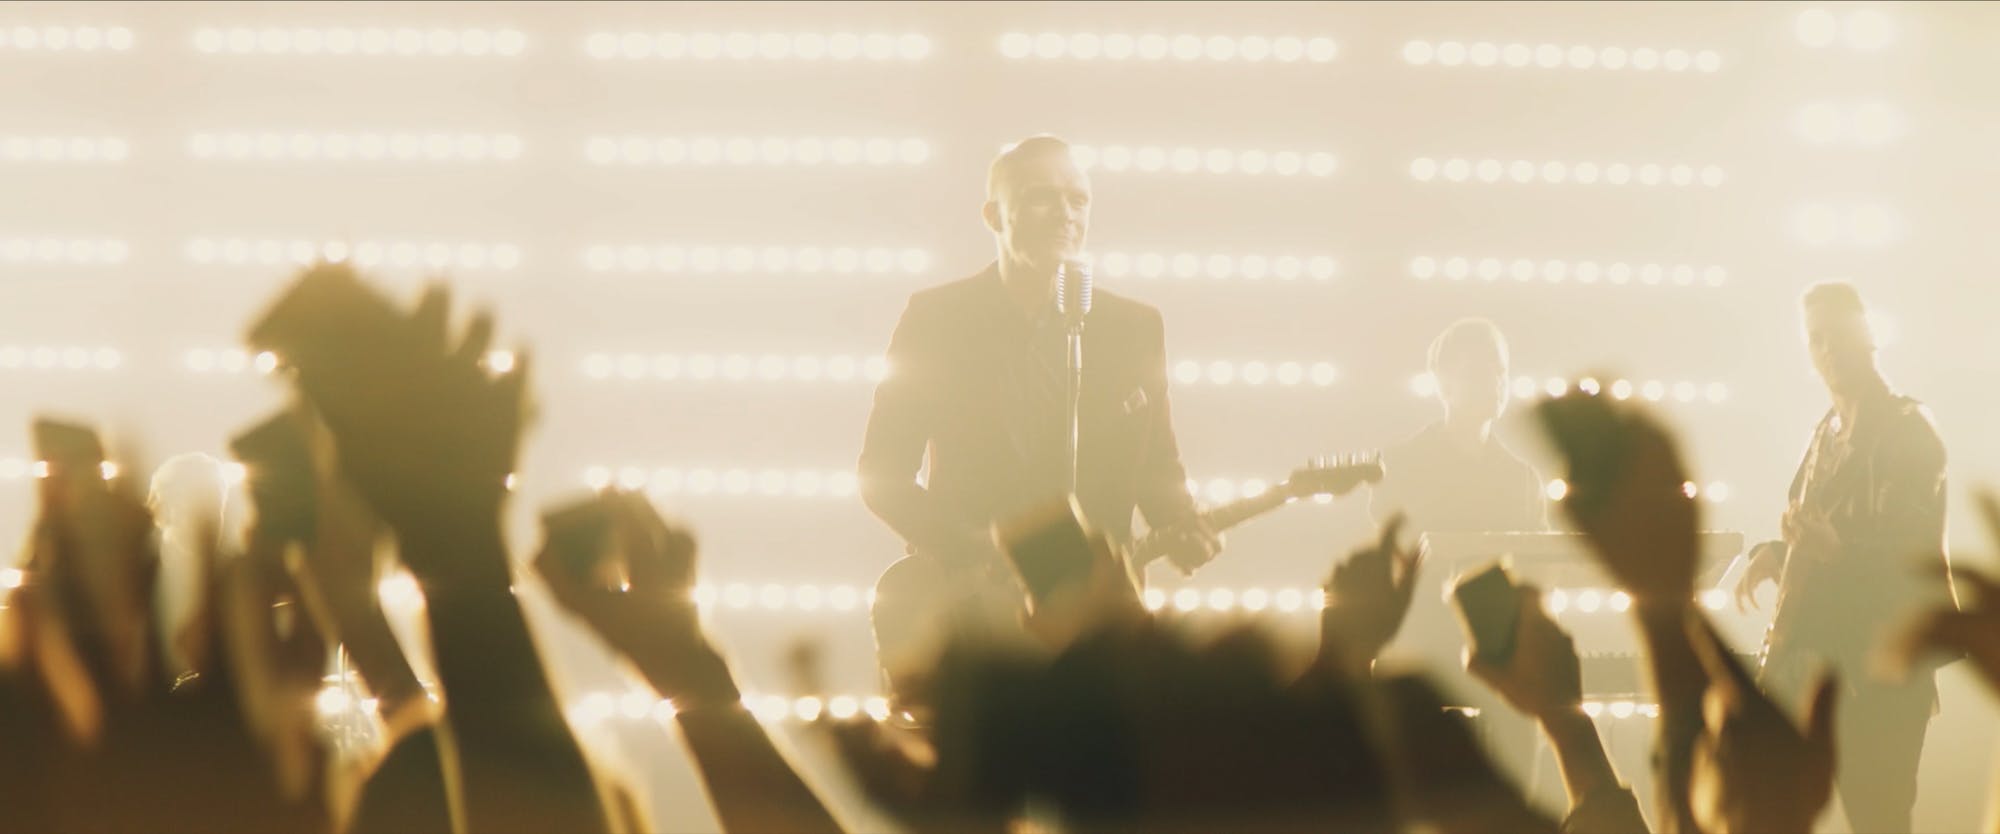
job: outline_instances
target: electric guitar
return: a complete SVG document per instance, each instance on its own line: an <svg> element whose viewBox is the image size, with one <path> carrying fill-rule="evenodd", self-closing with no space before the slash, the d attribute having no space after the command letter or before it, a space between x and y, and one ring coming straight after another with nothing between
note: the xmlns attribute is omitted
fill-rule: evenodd
<svg viewBox="0 0 2000 834"><path fill-rule="evenodd" d="M955 635L973 636L1018 629L1023 605L1023 592L1013 575L994 571L947 569L947 558L917 552L894 563L878 579L870 615L876 643L878 660L891 692L907 698L921 675L933 667L948 640ZM1217 534L1297 500L1321 495L1340 496L1381 479L1385 473L1378 455L1314 458L1281 483L1258 494L1203 511L1199 517ZM1153 531L1130 546L1128 567L1135 584L1143 585L1144 569L1154 561L1169 559L1181 530L1172 527ZM1201 566L1175 563L1185 576Z"/></svg>

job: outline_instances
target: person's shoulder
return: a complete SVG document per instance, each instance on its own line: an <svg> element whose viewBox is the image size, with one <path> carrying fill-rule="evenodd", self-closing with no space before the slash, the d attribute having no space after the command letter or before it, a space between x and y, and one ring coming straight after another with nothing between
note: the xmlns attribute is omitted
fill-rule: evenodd
<svg viewBox="0 0 2000 834"><path fill-rule="evenodd" d="M1098 288L1092 293L1091 316L1101 321L1126 326L1149 325L1158 326L1162 319L1161 313L1156 307L1128 296Z"/></svg>
<svg viewBox="0 0 2000 834"><path fill-rule="evenodd" d="M997 273L991 266L973 275L924 288L911 294L908 303L909 310L946 310L960 308L977 302L982 296L992 294L998 281Z"/></svg>
<svg viewBox="0 0 2000 834"><path fill-rule="evenodd" d="M1385 463L1422 458L1434 455L1442 441L1442 424L1432 423L1383 449L1381 453Z"/></svg>
<svg viewBox="0 0 2000 834"><path fill-rule="evenodd" d="M1906 443L1942 447L1942 441L1931 409L1921 401L1911 397L1898 394L1893 397L1888 407L1893 432L1898 439Z"/></svg>

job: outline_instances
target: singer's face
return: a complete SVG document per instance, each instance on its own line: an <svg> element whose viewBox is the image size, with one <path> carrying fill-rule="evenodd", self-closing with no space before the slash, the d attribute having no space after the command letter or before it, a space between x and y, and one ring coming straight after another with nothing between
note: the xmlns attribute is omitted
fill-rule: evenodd
<svg viewBox="0 0 2000 834"><path fill-rule="evenodd" d="M1013 260L1052 271L1063 259L1074 257L1083 251L1089 223L1091 190L1088 178L1067 154L1045 154L1020 166L999 197L997 233L1004 250Z"/></svg>

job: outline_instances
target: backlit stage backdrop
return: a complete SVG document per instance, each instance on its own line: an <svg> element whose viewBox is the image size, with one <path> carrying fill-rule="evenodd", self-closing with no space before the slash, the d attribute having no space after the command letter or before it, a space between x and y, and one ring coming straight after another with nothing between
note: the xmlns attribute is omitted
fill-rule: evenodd
<svg viewBox="0 0 2000 834"><path fill-rule="evenodd" d="M544 412L520 475L516 550L534 545L533 509L590 485L644 488L700 529L707 600L752 687L796 711L780 651L799 636L825 640L838 711L873 708L865 590L901 547L855 498L852 467L887 338L908 292L980 270L993 254L978 215L987 161L1007 142L1045 130L1076 142L1097 187L1091 242L1102 284L1165 311L1176 418L1193 490L1218 502L1274 482L1307 455L1386 447L1436 417L1421 371L1428 341L1454 318L1487 315L1509 335L1521 402L1591 380L1609 394L1651 400L1683 431L1714 526L1772 536L1795 460L1826 401L1801 348L1795 296L1813 280L1853 279L1883 314L1889 375L1935 408L1962 488L1997 474L1992 209L2000 115L1991 104L2000 10L1969 4L1296 4L1292 3L208 4L27 3L0 9L0 416L19 427L0 448L1 535L20 536L31 504L27 417L43 409L92 417L124 430L151 456L222 449L227 436L279 401L268 359L240 351L242 327L298 263L324 256L355 261L408 292L433 273L499 312L505 337L533 349ZM1232 533L1225 557L1191 582L1161 577L1159 603L1306 625L1311 587L1368 525L1364 496L1292 509ZM1978 802L1944 795L1982 779L1993 728L1949 679L1919 820L1970 825ZM581 724L628 729L652 708L566 628L548 629ZM664 824L709 827L679 766L651 788ZM673 762L661 740L622 736L627 756ZM1505 436L1547 474L1547 458L1518 419ZM1966 513L1957 538L1980 543Z"/></svg>

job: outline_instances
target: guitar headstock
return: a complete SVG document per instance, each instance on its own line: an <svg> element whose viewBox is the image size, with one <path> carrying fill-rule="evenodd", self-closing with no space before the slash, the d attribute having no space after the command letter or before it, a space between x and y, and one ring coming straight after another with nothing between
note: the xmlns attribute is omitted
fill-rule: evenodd
<svg viewBox="0 0 2000 834"><path fill-rule="evenodd" d="M1288 477L1284 487L1292 496L1300 498L1319 495L1345 495L1362 485L1375 483L1384 476L1385 470L1378 452L1313 457Z"/></svg>

